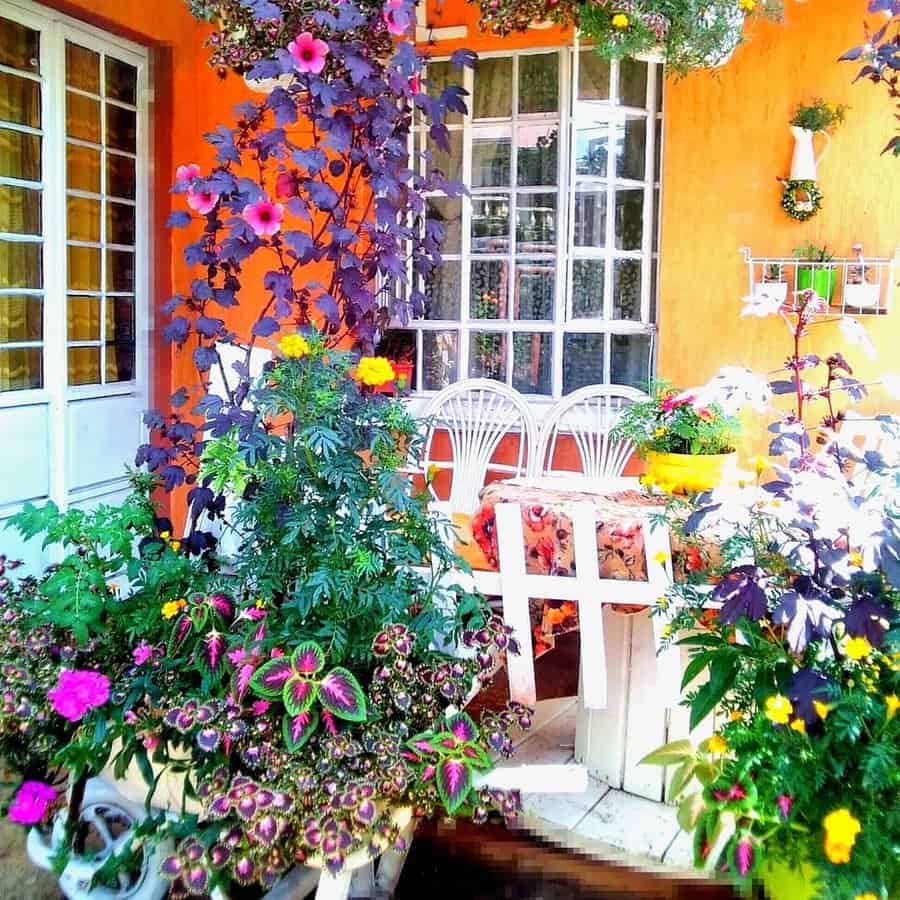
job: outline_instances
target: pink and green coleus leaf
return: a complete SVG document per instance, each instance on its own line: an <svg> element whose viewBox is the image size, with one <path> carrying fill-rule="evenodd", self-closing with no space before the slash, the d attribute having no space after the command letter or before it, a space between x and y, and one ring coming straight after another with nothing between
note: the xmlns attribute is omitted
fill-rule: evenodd
<svg viewBox="0 0 900 900"><path fill-rule="evenodd" d="M442 759L437 768L437 785L440 798L448 813L452 815L465 801L472 787L472 773L470 767L464 762L458 759Z"/></svg>
<svg viewBox="0 0 900 900"><path fill-rule="evenodd" d="M257 694L267 699L281 699L286 684L295 674L290 660L284 657L280 657L266 663L255 671L250 680L250 688Z"/></svg>
<svg viewBox="0 0 900 900"><path fill-rule="evenodd" d="M296 673L300 675L312 676L322 670L325 664L325 653L316 643L310 641L299 644L294 650L291 656L291 663Z"/></svg>
<svg viewBox="0 0 900 900"><path fill-rule="evenodd" d="M423 732L415 736L407 741L407 746L419 754L433 754L443 752L439 742L450 737L448 733Z"/></svg>
<svg viewBox="0 0 900 900"><path fill-rule="evenodd" d="M289 753L293 753L300 749L309 739L315 731L319 720L318 711L314 709L309 709L296 716L283 716L283 726L282 731L285 745Z"/></svg>
<svg viewBox="0 0 900 900"><path fill-rule="evenodd" d="M467 743L476 740L478 736L478 729L474 722L469 715L463 712L459 712L449 718L446 723L447 729L460 743Z"/></svg>
<svg viewBox="0 0 900 900"><path fill-rule="evenodd" d="M183 613L176 622L175 626L169 640L167 651L168 657L173 657L177 655L177 651L193 629L193 623L189 615Z"/></svg>
<svg viewBox="0 0 900 900"><path fill-rule="evenodd" d="M347 670L341 667L335 667L319 683L319 701L323 707L338 717L349 721L362 722L366 720L367 713L364 692L355 677Z"/></svg>
<svg viewBox="0 0 900 900"><path fill-rule="evenodd" d="M223 634L216 632L209 632L199 644L196 651L196 660L199 667L204 674L212 678L220 673L225 661L225 638Z"/></svg>
<svg viewBox="0 0 900 900"><path fill-rule="evenodd" d="M283 689L283 700L287 713L291 716L297 716L309 709L316 697L318 690L317 684L309 679L299 677L295 675L286 682Z"/></svg>
<svg viewBox="0 0 900 900"><path fill-rule="evenodd" d="M488 755L482 747L476 744L470 744L462 747L462 752L474 767L481 770L494 768L494 764Z"/></svg>

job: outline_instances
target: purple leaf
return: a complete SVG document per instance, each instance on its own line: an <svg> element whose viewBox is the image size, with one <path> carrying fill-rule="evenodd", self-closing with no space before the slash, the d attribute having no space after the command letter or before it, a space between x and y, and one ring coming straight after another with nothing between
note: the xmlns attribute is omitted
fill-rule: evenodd
<svg viewBox="0 0 900 900"><path fill-rule="evenodd" d="M225 658L225 637L220 633L214 631L205 636L198 650L198 663L201 669L211 678L215 677L220 671Z"/></svg>
<svg viewBox="0 0 900 900"><path fill-rule="evenodd" d="M255 838L266 847L271 847L275 842L280 831L279 822L274 815L265 815L255 825L252 833Z"/></svg>
<svg viewBox="0 0 900 900"><path fill-rule="evenodd" d="M437 785L440 798L448 813L452 815L464 802L472 786L472 779L471 772L467 764L459 760L453 759L445 759L439 764L437 772Z"/></svg>
<svg viewBox="0 0 900 900"><path fill-rule="evenodd" d="M253 818L257 811L257 805L254 797L243 797L236 804L235 809L239 817L244 821L249 821Z"/></svg>
<svg viewBox="0 0 900 900"><path fill-rule="evenodd" d="M321 671L325 663L325 655L321 648L314 642L308 641L300 644L295 648L291 656L291 664L295 672L302 675L313 675Z"/></svg>
<svg viewBox="0 0 900 900"><path fill-rule="evenodd" d="M209 854L211 863L214 867L219 868L225 865L231 857L231 850L223 844L216 844L210 849Z"/></svg>
<svg viewBox="0 0 900 900"><path fill-rule="evenodd" d="M224 619L229 622L233 619L234 614L233 605L231 599L224 594L218 593L208 597L207 601L212 608Z"/></svg>
<svg viewBox="0 0 900 900"><path fill-rule="evenodd" d="M236 859L234 866L234 871L235 879L240 884L246 886L250 884L255 880L256 866L252 858L246 856Z"/></svg>
<svg viewBox="0 0 900 900"><path fill-rule="evenodd" d="M167 227L172 228L183 228L189 225L191 220L191 216L188 212L181 210L171 212L166 223Z"/></svg>
<svg viewBox="0 0 900 900"><path fill-rule="evenodd" d="M231 810L231 803L227 796L219 795L214 798L209 804L206 811L207 817L211 819L218 819L223 818L229 814Z"/></svg>
<svg viewBox="0 0 900 900"><path fill-rule="evenodd" d="M177 856L172 855L164 860L160 867L160 875L172 881L180 876L183 865L181 859Z"/></svg>
<svg viewBox="0 0 900 900"><path fill-rule="evenodd" d="M201 372L207 371L218 362L219 358L217 351L213 347L200 346L194 349L192 357L196 368Z"/></svg>
<svg viewBox="0 0 900 900"><path fill-rule="evenodd" d="M336 716L350 721L363 722L366 718L366 709L365 698L361 687L353 675L346 669L337 666L319 683L319 700L322 705Z"/></svg>
<svg viewBox="0 0 900 900"><path fill-rule="evenodd" d="M201 750L210 753L214 752L220 743L221 735L218 729L214 728L205 728L198 732L196 737L196 741Z"/></svg>
<svg viewBox="0 0 900 900"><path fill-rule="evenodd" d="M317 690L316 683L306 678L292 677L285 685L283 691L283 701L288 715L293 717L298 716L309 708L315 699Z"/></svg>
<svg viewBox="0 0 900 900"><path fill-rule="evenodd" d="M284 716L282 731L286 749L291 753L296 752L306 743L315 731L318 724L318 711L311 709L293 717L289 716Z"/></svg>
<svg viewBox="0 0 900 900"><path fill-rule="evenodd" d="M251 329L253 334L262 337L268 337L280 330L281 326L277 319L269 316L264 316L255 322Z"/></svg>
<svg viewBox="0 0 900 900"><path fill-rule="evenodd" d="M474 741L478 735L478 730L471 718L466 713L460 712L451 717L447 722L447 727L450 732L459 742L467 742Z"/></svg>
<svg viewBox="0 0 900 900"><path fill-rule="evenodd" d="M208 875L204 865L198 865L193 867L181 877L190 895L195 896L205 896L208 882Z"/></svg>
<svg viewBox="0 0 900 900"><path fill-rule="evenodd" d="M280 699L282 695L284 686L293 675L293 668L289 659L282 657L268 662L254 672L250 680L250 687L257 694L267 699Z"/></svg>
<svg viewBox="0 0 900 900"><path fill-rule="evenodd" d="M721 601L723 605L719 613L719 620L724 624L735 624L743 615L752 621L763 618L767 609L766 595L759 582L765 579L765 572L756 566L746 565L737 567L728 572L712 593L712 598Z"/></svg>

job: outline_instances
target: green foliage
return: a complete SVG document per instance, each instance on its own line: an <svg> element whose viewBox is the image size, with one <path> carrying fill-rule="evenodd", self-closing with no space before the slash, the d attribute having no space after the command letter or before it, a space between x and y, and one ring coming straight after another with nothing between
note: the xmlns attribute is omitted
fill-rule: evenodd
<svg viewBox="0 0 900 900"><path fill-rule="evenodd" d="M829 253L826 246L819 246L809 242L799 246L793 250L793 254L796 258L812 262L829 262L833 260L833 255Z"/></svg>
<svg viewBox="0 0 900 900"><path fill-rule="evenodd" d="M807 104L798 104L789 124L815 132L824 131L843 123L845 119L847 109L846 105L837 105L829 103L821 98L816 98Z"/></svg>

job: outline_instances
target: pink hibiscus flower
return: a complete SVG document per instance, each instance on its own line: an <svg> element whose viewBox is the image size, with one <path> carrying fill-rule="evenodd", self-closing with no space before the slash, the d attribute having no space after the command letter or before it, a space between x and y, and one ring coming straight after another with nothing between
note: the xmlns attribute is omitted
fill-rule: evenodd
<svg viewBox="0 0 900 900"><path fill-rule="evenodd" d="M49 807L57 798L57 792L51 785L38 781L26 781L20 787L8 811L8 816L10 820L22 825L35 825L43 819Z"/></svg>
<svg viewBox="0 0 900 900"><path fill-rule="evenodd" d="M288 44L287 49L293 58L295 67L301 73L320 74L324 68L329 51L328 44L324 41L314 37L312 33L308 31L300 34L293 41Z"/></svg>
<svg viewBox="0 0 900 900"><path fill-rule="evenodd" d="M57 687L48 692L48 696L56 713L71 721L79 721L89 710L103 705L109 700L110 682L106 676L94 671L86 670L65 670L60 672Z"/></svg>
<svg viewBox="0 0 900 900"><path fill-rule="evenodd" d="M189 207L201 215L205 215L211 212L215 207L219 200L219 194L209 191L191 189L187 193L187 203Z"/></svg>
<svg viewBox="0 0 900 900"><path fill-rule="evenodd" d="M258 237L271 236L277 233L280 229L283 218L283 205L270 202L267 197L252 204L245 206L242 215Z"/></svg>
<svg viewBox="0 0 900 900"><path fill-rule="evenodd" d="M409 12L405 0L387 0L383 9L382 15L390 34L396 36L401 36L407 31L409 24Z"/></svg>
<svg viewBox="0 0 900 900"><path fill-rule="evenodd" d="M198 164L190 163L192 164L181 165L176 168L176 180L180 182L186 181L190 181L201 176L201 170Z"/></svg>

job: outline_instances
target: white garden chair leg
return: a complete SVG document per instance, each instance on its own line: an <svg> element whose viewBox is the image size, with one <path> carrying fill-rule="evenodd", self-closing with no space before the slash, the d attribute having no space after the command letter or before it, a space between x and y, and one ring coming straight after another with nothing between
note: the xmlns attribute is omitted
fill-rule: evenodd
<svg viewBox="0 0 900 900"><path fill-rule="evenodd" d="M375 884L377 896L382 897L392 897L397 887L412 843L417 821L412 820L400 831L400 837L406 842L403 850L388 849L381 856L378 863Z"/></svg>
<svg viewBox="0 0 900 900"><path fill-rule="evenodd" d="M265 894L263 900L303 900L311 893L316 890L321 874L321 870L306 866L299 865L292 868L285 876L281 878L269 892ZM221 894L220 898L214 898L214 900L228 900L227 896Z"/></svg>
<svg viewBox="0 0 900 900"><path fill-rule="evenodd" d="M334 876L323 870L321 874L315 896L315 900L347 900L353 873L349 871L343 871Z"/></svg>
<svg viewBox="0 0 900 900"><path fill-rule="evenodd" d="M375 896L375 879L374 862L371 861L354 870L350 884L349 897L353 900L367 900Z"/></svg>

